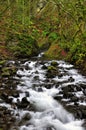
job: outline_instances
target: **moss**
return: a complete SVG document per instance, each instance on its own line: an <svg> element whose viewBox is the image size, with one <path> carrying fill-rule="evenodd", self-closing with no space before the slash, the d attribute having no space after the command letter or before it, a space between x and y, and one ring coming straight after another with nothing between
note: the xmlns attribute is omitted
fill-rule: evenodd
<svg viewBox="0 0 86 130"><path fill-rule="evenodd" d="M49 67L48 65L47 72L46 76L49 78L54 78L57 74L58 76L58 69L55 67L50 65Z"/></svg>
<svg viewBox="0 0 86 130"><path fill-rule="evenodd" d="M1 72L2 70L2 74L0 75L4 76L8 76L13 75L16 73L16 67L14 66L10 66L12 67L6 67L2 68Z"/></svg>
<svg viewBox="0 0 86 130"><path fill-rule="evenodd" d="M8 67L4 67L3 69L2 67L2 74L0 74L4 77L5 76L10 76L10 72Z"/></svg>
<svg viewBox="0 0 86 130"><path fill-rule="evenodd" d="M52 61L51 64L53 66L57 66L58 65L56 61Z"/></svg>
<svg viewBox="0 0 86 130"><path fill-rule="evenodd" d="M6 60L1 60L0 63L0 65L4 65L6 62Z"/></svg>
<svg viewBox="0 0 86 130"><path fill-rule="evenodd" d="M57 69L53 66L48 66L48 72L56 71Z"/></svg>
<svg viewBox="0 0 86 130"><path fill-rule="evenodd" d="M38 51L38 46L36 40L30 36L22 34L15 37L17 37L17 43L16 41L14 45L14 42L13 45L11 40L11 43L8 43L8 48L12 53L13 51L13 55L16 57L18 57L23 58L28 57L32 55L35 55Z"/></svg>

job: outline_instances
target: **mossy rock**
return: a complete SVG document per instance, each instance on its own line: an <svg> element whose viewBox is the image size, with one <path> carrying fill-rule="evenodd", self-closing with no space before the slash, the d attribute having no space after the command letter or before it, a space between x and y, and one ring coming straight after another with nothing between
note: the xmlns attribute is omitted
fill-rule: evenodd
<svg viewBox="0 0 86 130"><path fill-rule="evenodd" d="M10 76L10 72L8 71L2 73L2 77L6 77Z"/></svg>
<svg viewBox="0 0 86 130"><path fill-rule="evenodd" d="M55 61L52 61L51 64L53 66L57 66L59 64Z"/></svg>
<svg viewBox="0 0 86 130"><path fill-rule="evenodd" d="M0 74L4 77L10 76L16 74L16 67L14 66L10 66L12 67L6 67L2 68L2 74Z"/></svg>
<svg viewBox="0 0 86 130"><path fill-rule="evenodd" d="M8 67L4 67L3 69L2 67L2 74L1 74L3 77L8 76L10 76L10 72Z"/></svg>
<svg viewBox="0 0 86 130"><path fill-rule="evenodd" d="M0 65L4 65L6 62L6 60L1 60L0 63Z"/></svg>
<svg viewBox="0 0 86 130"><path fill-rule="evenodd" d="M54 78L57 74L58 76L58 69L56 67L52 66L48 66L46 75L48 79L49 78Z"/></svg>
<svg viewBox="0 0 86 130"><path fill-rule="evenodd" d="M57 70L57 68L53 66L48 66L48 72L58 71Z"/></svg>

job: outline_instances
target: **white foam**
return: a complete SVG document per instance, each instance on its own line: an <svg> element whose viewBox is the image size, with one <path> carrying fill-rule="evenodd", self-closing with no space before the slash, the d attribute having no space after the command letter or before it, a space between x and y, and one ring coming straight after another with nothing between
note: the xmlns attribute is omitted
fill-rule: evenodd
<svg viewBox="0 0 86 130"><path fill-rule="evenodd" d="M45 92L41 92L39 93L33 90L30 90L29 92L31 96L30 97L29 99L30 101L35 107L38 111L43 111L51 108L55 108L57 106L58 108L58 103L50 96Z"/></svg>
<svg viewBox="0 0 86 130"><path fill-rule="evenodd" d="M44 52L43 52L39 54L38 57L39 58L41 58L44 54Z"/></svg>
<svg viewBox="0 0 86 130"><path fill-rule="evenodd" d="M65 63L67 62L62 61L58 61L59 65L58 66L60 67L69 69L73 67L73 65L69 64Z"/></svg>
<svg viewBox="0 0 86 130"><path fill-rule="evenodd" d="M29 122L32 123L31 125L26 127L26 126L21 127L20 130L46 130L47 127L52 127L53 129L54 130L84 130L80 125L84 122L80 121L75 121L70 123L64 124L60 121L61 120L51 118L51 116L47 116L40 119L39 117L38 119L36 118L37 119L33 118L35 119L31 118L33 119Z"/></svg>

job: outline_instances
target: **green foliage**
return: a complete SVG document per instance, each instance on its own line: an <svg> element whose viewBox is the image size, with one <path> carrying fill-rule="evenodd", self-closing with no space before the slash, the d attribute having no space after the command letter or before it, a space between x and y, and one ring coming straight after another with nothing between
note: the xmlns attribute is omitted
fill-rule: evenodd
<svg viewBox="0 0 86 130"><path fill-rule="evenodd" d="M58 34L55 32L51 32L53 33L50 33L49 37L51 40L55 40L59 38Z"/></svg>
<svg viewBox="0 0 86 130"><path fill-rule="evenodd" d="M42 32L42 34L44 37L48 35L49 35L49 31L46 31L46 30Z"/></svg>
<svg viewBox="0 0 86 130"><path fill-rule="evenodd" d="M46 1L45 7L41 9L40 12L37 12L37 7L39 3L39 0L31 1L33 0L18 0L14 1L8 0L10 1L5 1L1 0L0 3L0 15L1 19L0 20L1 28L0 33L2 38L0 38L1 39L7 42L7 47L17 56L21 55L26 56L30 55L36 51L38 47L37 42L40 44L39 46L47 44L52 45L50 49L48 50L48 54L46 55L53 57L59 57L57 53L57 49L59 52L59 47L56 48L56 44L54 48L53 47L54 41L56 41L57 46L59 45L61 49L64 49L68 54L67 58L70 60L75 63L75 62L79 63L80 62L85 61L86 53L86 0L56 0ZM54 53L51 52L53 51Z"/></svg>
<svg viewBox="0 0 86 130"><path fill-rule="evenodd" d="M31 55L32 53L37 51L38 48L36 47L38 47L37 44L36 40L30 36L22 33L23 34L16 34L17 41L18 42L14 44L14 42L12 45L12 42L7 45L8 49L10 49L14 54L14 55L19 57L19 56L23 57L27 57Z"/></svg>
<svg viewBox="0 0 86 130"><path fill-rule="evenodd" d="M56 67L52 66L48 66L48 72L56 71L57 70Z"/></svg>
<svg viewBox="0 0 86 130"><path fill-rule="evenodd" d="M85 60L86 54L86 49L83 45L85 44L80 42L82 41L80 41L78 38L75 42L75 44L74 42L70 48L69 54L68 57L69 61L71 58L71 61L76 63L83 62Z"/></svg>
<svg viewBox="0 0 86 130"><path fill-rule="evenodd" d="M25 45L21 43L25 43L27 46L28 48L28 45L36 43L36 40L30 36L26 33L20 33L22 34L17 34L17 37L20 43L19 45L21 46Z"/></svg>

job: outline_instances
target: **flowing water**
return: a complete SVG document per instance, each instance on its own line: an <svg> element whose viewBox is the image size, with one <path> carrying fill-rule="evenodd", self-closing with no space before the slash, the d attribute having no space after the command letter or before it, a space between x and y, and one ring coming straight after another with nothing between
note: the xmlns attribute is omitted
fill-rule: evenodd
<svg viewBox="0 0 86 130"><path fill-rule="evenodd" d="M41 53L37 58L36 60L32 60L23 62L24 63L20 62L20 67L19 67L16 75L14 78L19 81L19 84L17 86L17 90L19 93L19 97L16 97L10 96L10 98L13 98L13 103L16 104L20 104L22 103L22 99L27 102L28 105L24 108L22 105L22 108L18 108L17 105L14 110L11 105L4 103L0 105L4 105L8 108L14 111L14 115L16 116L17 121L15 126L10 129L13 130L60 130L85 130L85 128L81 126L84 122L84 120L80 120L76 119L74 115L70 113L66 110L65 109L59 101L60 100L56 100L55 97L56 95L61 97L61 101L67 102L64 104L69 105L74 104L74 102L70 101L70 98L66 98L63 96L62 89L63 89L67 86L69 86L74 85L78 87L81 84L86 85L86 79L84 76L80 75L76 69L74 69L74 66L63 61L54 61L58 64L55 66L58 70L58 73L60 74L51 77L47 77L47 69L52 63L52 61L43 61L39 58L43 55ZM78 91L77 90L75 87L75 92L70 92L72 93L77 97L79 98L83 96L85 100L85 96L83 92L83 89ZM86 106L86 100L80 101L79 99L78 101L78 105L83 104L81 105Z"/></svg>

